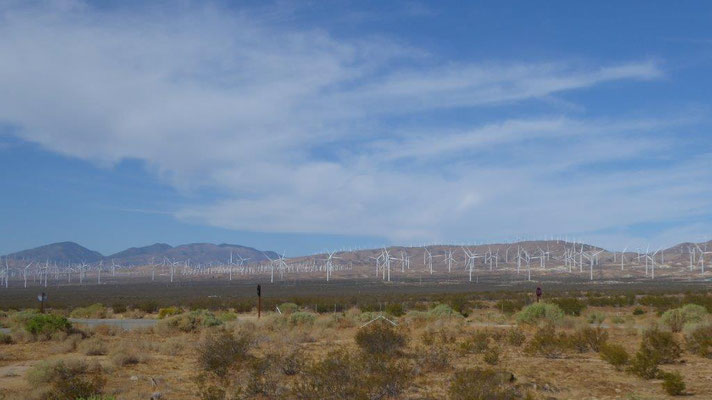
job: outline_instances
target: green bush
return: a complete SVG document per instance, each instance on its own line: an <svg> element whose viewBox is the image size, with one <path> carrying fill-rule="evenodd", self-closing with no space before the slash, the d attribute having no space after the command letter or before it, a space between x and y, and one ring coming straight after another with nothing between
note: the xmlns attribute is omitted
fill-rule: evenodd
<svg viewBox="0 0 712 400"><path fill-rule="evenodd" d="M685 324L685 317L681 309L673 309L664 312L661 317L661 322L666 325L670 328L672 332L680 332Z"/></svg>
<svg viewBox="0 0 712 400"><path fill-rule="evenodd" d="M392 326L386 322L376 321L369 325L360 329L355 336L356 343L362 351L373 356L392 356L400 353L407 343L407 338L404 334L399 332Z"/></svg>
<svg viewBox="0 0 712 400"><path fill-rule="evenodd" d="M314 313L306 312L294 312L289 317L289 321L291 325L297 326L308 325L312 325L316 319L316 315Z"/></svg>
<svg viewBox="0 0 712 400"><path fill-rule="evenodd" d="M175 306L169 306L171 307L161 308L159 309L158 316L159 319L163 319L167 317L178 315L182 313L184 311L180 308Z"/></svg>
<svg viewBox="0 0 712 400"><path fill-rule="evenodd" d="M73 318L99 319L103 319L107 317L107 309L101 303L97 303L86 307L82 307L76 308L71 312L70 316Z"/></svg>
<svg viewBox="0 0 712 400"><path fill-rule="evenodd" d="M457 370L450 383L448 392L450 400L511 400L523 398L512 383L514 379L512 373L503 373L488 369L468 369Z"/></svg>
<svg viewBox="0 0 712 400"><path fill-rule="evenodd" d="M594 324L598 325L602 324L605 320L607 316L603 313L599 312L592 312L587 315L587 320L589 324Z"/></svg>
<svg viewBox="0 0 712 400"><path fill-rule="evenodd" d="M707 315L707 311L704 307L694 304L685 304L683 307L666 311L661 315L661 321L666 325L674 332L680 332L686 323L697 323L702 322Z"/></svg>
<svg viewBox="0 0 712 400"><path fill-rule="evenodd" d="M632 359L630 363L629 371L644 379L654 379L659 376L660 372L659 367L660 362L658 354L646 347L642 346L641 347Z"/></svg>
<svg viewBox="0 0 712 400"><path fill-rule="evenodd" d="M49 336L57 332L68 332L72 326L70 322L64 317L52 314L34 314L24 321L24 329L28 332L36 336L41 335Z"/></svg>
<svg viewBox="0 0 712 400"><path fill-rule="evenodd" d="M662 387L669 395L676 396L684 394L686 386L683 380L682 375L678 372L673 372L671 373L664 373L663 378Z"/></svg>
<svg viewBox="0 0 712 400"><path fill-rule="evenodd" d="M706 308L702 306L695 304L685 304L681 309L684 315L685 315L685 319L686 323L698 323L702 322L707 317L708 313Z"/></svg>
<svg viewBox="0 0 712 400"><path fill-rule="evenodd" d="M563 312L567 315L580 316L581 312L586 308L586 305L578 299L574 297L566 297L564 298L557 298L552 300L552 302L560 307Z"/></svg>
<svg viewBox="0 0 712 400"><path fill-rule="evenodd" d="M224 323L211 312L204 310L196 310L166 318L158 323L157 328L159 329L176 330L184 332L193 332L197 331L202 327L208 327L221 325Z"/></svg>
<svg viewBox="0 0 712 400"><path fill-rule="evenodd" d="M607 362L614 366L616 369L620 370L627 364L629 360L629 356L624 347L620 345L616 344L611 344L605 343L601 348L599 353L602 359Z"/></svg>
<svg viewBox="0 0 712 400"><path fill-rule="evenodd" d="M399 317L405 314L405 312L402 304L400 303L388 303L385 308L386 313L396 317Z"/></svg>
<svg viewBox="0 0 712 400"><path fill-rule="evenodd" d="M685 338L687 350L694 354L704 357L712 358L712 325L701 325L693 328L686 334Z"/></svg>
<svg viewBox="0 0 712 400"><path fill-rule="evenodd" d="M645 348L650 352L655 355L659 363L663 364L667 364L675 362L680 358L682 351L680 344L675 339L672 333L668 332L662 331L655 327L644 332L642 341L641 342L641 348Z"/></svg>
<svg viewBox="0 0 712 400"><path fill-rule="evenodd" d="M633 311L633 315L641 315L645 314L645 310L639 307L636 307Z"/></svg>
<svg viewBox="0 0 712 400"><path fill-rule="evenodd" d="M460 316L460 314L453 310L449 305L445 304L439 304L434 307L427 312L432 316L438 318L453 317Z"/></svg>
<svg viewBox="0 0 712 400"><path fill-rule="evenodd" d="M518 314L516 318L519 323L532 324L536 324L541 322L552 323L558 323L563 319L564 313L557 305L548 303L536 303L526 307Z"/></svg>

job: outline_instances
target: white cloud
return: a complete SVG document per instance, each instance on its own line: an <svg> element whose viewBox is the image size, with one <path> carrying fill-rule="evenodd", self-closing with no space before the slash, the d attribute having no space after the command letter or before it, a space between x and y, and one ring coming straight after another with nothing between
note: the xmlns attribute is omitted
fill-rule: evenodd
<svg viewBox="0 0 712 400"><path fill-rule="evenodd" d="M688 161L667 169L642 168L631 173L642 175L634 182L617 172L575 171L585 165L649 156L669 139L655 134L687 122L645 118L605 120L548 115L504 120L444 130L432 123L404 133L391 122L454 107L493 107L534 99L548 100L554 95L620 80L649 80L663 75L656 63L648 60L590 66L563 61L536 63L451 63L425 51L384 38L338 39L323 31L279 26L247 12L235 12L217 7L122 9L109 14L78 2L61 5L6 6L0 14L0 122L18 126L18 136L56 152L109 165L125 158L142 159L165 180L184 190L216 189L224 195L210 204L197 204L179 211L175 216L217 226L256 231L340 233L378 235L397 240L467 240L479 237L595 230L698 212L711 192L689 179L710 180L709 171L695 171L701 161ZM679 198L657 190L660 184L676 187Z"/></svg>

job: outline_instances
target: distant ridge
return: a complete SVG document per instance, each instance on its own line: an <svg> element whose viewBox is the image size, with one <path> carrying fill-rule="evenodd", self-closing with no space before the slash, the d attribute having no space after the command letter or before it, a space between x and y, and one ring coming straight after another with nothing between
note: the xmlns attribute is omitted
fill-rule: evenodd
<svg viewBox="0 0 712 400"><path fill-rule="evenodd" d="M46 262L44 261L63 263L79 263L84 262L91 263L99 261L104 258L101 253L88 249L76 243L67 241L49 244L33 248L6 255L5 257L16 259L20 259L38 262Z"/></svg>
<svg viewBox="0 0 712 400"><path fill-rule="evenodd" d="M178 261L188 261L196 263L225 263L230 260L231 252L234 263L239 263L240 257L246 259L248 263L265 261L269 258L274 259L280 256L272 251L262 251L249 247L232 244L191 243L174 247L164 243L157 243L142 247L134 247L106 256L73 242L59 242L17 252L2 256L14 260L19 260L65 264L93 263L101 261L112 263L128 265L143 265L153 262L160 263L167 259L173 262Z"/></svg>

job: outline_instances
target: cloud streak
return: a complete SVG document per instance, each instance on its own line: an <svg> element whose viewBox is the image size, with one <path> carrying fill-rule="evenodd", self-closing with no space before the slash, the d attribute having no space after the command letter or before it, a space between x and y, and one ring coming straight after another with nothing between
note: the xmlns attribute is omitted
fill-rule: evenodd
<svg viewBox="0 0 712 400"><path fill-rule="evenodd" d="M377 235L397 241L450 240L535 234L597 231L615 226L692 215L709 205L710 191L696 183L710 180L710 173L699 167L710 157L680 162L665 169L639 165L624 174L604 168L610 163L655 158L662 146L675 143L669 132L695 121L647 117L607 119L570 117L550 112L519 118L503 117L477 123L460 123L445 130L437 117L413 129L413 119L453 109L496 109L616 82L655 80L664 75L657 63L646 59L602 65L585 65L564 60L552 62L453 62L386 38L336 38L323 30L298 28L215 6L130 10L107 13L82 3L63 5L5 5L0 13L0 54L11 55L0 62L0 121L17 127L16 134L49 150L110 166L124 159L140 159L159 176L181 190L214 190L220 194L211 202L189 206L175 213L177 218L228 228L266 232L297 232ZM670 186L678 197L657 189Z"/></svg>

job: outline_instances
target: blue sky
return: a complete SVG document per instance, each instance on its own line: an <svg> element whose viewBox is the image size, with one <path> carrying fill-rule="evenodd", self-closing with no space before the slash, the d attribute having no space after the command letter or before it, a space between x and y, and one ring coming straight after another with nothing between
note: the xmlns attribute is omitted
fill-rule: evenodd
<svg viewBox="0 0 712 400"><path fill-rule="evenodd" d="M710 117L712 84L712 5L707 2L476 2L160 2L0 1L0 254L56 241L73 240L105 254L150 243L229 242L298 255L331 248L370 247L386 244L467 243L562 236L614 248L667 245L710 238L712 218L712 140Z"/></svg>

